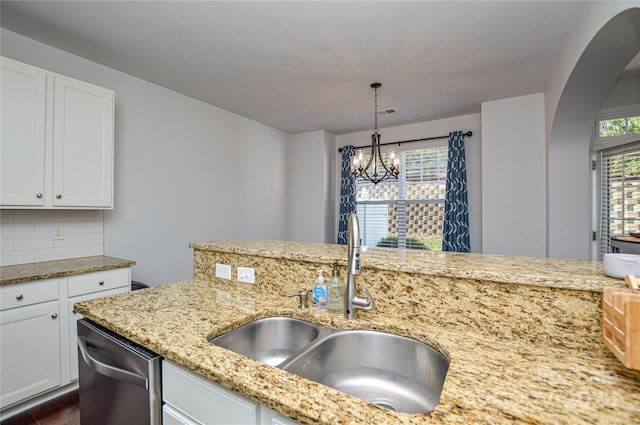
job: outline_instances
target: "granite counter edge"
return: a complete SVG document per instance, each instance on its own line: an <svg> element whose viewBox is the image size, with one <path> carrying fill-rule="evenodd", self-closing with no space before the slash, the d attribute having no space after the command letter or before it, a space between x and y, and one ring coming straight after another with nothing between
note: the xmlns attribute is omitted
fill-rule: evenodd
<svg viewBox="0 0 640 425"><path fill-rule="evenodd" d="M106 256L93 256L64 260L60 260L45 262L21 264L0 267L0 286L23 283L39 280L77 275L87 273L135 266L135 261Z"/></svg>

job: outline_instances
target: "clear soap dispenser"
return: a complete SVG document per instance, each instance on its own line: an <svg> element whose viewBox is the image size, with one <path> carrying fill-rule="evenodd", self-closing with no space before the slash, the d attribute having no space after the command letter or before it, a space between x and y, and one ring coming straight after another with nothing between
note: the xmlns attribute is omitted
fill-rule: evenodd
<svg viewBox="0 0 640 425"><path fill-rule="evenodd" d="M333 276L327 286L327 306L326 308L329 313L336 314L343 314L344 310L344 286L339 277L338 264L336 260L333 264Z"/></svg>
<svg viewBox="0 0 640 425"><path fill-rule="evenodd" d="M324 270L320 269L319 268L318 273L317 285L313 289L313 306L320 308L326 308L327 298L327 294L326 287L323 274Z"/></svg>

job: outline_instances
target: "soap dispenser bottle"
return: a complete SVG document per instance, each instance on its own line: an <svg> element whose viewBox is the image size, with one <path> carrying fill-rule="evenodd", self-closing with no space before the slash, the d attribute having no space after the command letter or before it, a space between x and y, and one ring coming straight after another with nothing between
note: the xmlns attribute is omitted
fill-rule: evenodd
<svg viewBox="0 0 640 425"><path fill-rule="evenodd" d="M318 271L318 277L316 286L313 289L313 306L320 308L326 308L326 301L327 299L326 288L323 274L324 270L320 269Z"/></svg>
<svg viewBox="0 0 640 425"><path fill-rule="evenodd" d="M339 277L338 264L336 260L333 264L333 276L327 286L327 312L334 314L343 314L344 310L344 286Z"/></svg>

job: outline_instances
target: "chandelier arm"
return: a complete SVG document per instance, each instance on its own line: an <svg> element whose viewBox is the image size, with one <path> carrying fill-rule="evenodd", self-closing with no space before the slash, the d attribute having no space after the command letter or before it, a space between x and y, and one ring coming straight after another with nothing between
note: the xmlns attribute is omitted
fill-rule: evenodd
<svg viewBox="0 0 640 425"><path fill-rule="evenodd" d="M375 159L375 140L373 134L372 136L371 151L369 159L366 165L363 170L366 173Z"/></svg>
<svg viewBox="0 0 640 425"><path fill-rule="evenodd" d="M393 174L393 171L389 169L385 163L382 158L381 149L381 145L379 142L379 137L378 139L377 148L377 152L379 159L380 157L380 162L382 165L386 173L384 174Z"/></svg>

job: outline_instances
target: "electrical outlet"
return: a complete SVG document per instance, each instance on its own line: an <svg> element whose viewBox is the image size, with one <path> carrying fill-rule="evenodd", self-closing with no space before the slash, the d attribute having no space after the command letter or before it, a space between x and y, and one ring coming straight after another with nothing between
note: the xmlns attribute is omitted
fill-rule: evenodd
<svg viewBox="0 0 640 425"><path fill-rule="evenodd" d="M238 282L241 282L253 284L254 282L254 270L253 268L241 267L237 267L237 278Z"/></svg>
<svg viewBox="0 0 640 425"><path fill-rule="evenodd" d="M64 228L63 224L54 224L52 231L52 240L63 240L64 238Z"/></svg>
<svg viewBox="0 0 640 425"><path fill-rule="evenodd" d="M230 265L220 264L216 264L216 277L222 279L231 280L231 267Z"/></svg>

